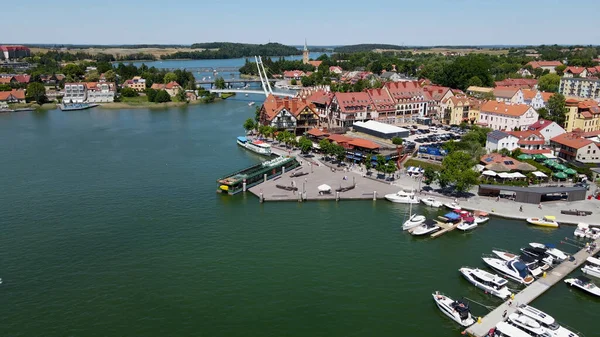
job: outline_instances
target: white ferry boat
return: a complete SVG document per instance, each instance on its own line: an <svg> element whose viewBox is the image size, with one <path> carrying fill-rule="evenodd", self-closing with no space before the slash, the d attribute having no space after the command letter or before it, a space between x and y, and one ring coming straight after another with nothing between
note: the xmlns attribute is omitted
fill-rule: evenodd
<svg viewBox="0 0 600 337"><path fill-rule="evenodd" d="M237 144L251 151L261 155L270 156L271 154L271 146L268 144L264 142L258 140L252 141L248 140L246 137L240 136L241 137L237 137Z"/></svg>

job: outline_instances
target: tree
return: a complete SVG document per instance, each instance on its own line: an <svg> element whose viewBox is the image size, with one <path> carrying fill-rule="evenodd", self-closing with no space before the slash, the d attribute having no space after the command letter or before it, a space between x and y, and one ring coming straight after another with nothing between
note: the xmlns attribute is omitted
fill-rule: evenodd
<svg viewBox="0 0 600 337"><path fill-rule="evenodd" d="M32 100L41 105L47 101L47 98L45 94L45 88L43 84L35 82L36 83L30 83L27 87L27 91L26 91L28 99Z"/></svg>
<svg viewBox="0 0 600 337"><path fill-rule="evenodd" d="M566 65L558 65L560 66L556 66L555 68L557 75L562 76L567 67Z"/></svg>
<svg viewBox="0 0 600 337"><path fill-rule="evenodd" d="M384 168L385 171L383 172L390 174L391 177L396 171L397 169L396 163L395 162L390 160L390 161L387 162Z"/></svg>
<svg viewBox="0 0 600 337"><path fill-rule="evenodd" d="M226 84L224 79L221 77L219 77L215 79L214 85L216 89L221 89L221 90L226 88Z"/></svg>
<svg viewBox="0 0 600 337"><path fill-rule="evenodd" d="M157 94L157 90L149 88L145 90L146 94L147 97L148 101L149 102L155 102L155 99Z"/></svg>
<svg viewBox="0 0 600 337"><path fill-rule="evenodd" d="M164 90L159 90L156 94L155 98L155 102L158 103L170 102L171 100L171 98L168 92Z"/></svg>
<svg viewBox="0 0 600 337"><path fill-rule="evenodd" d="M76 79L79 79L84 73L84 72L81 68L81 67L76 64L68 64L62 68L62 72L67 76L71 76Z"/></svg>
<svg viewBox="0 0 600 337"><path fill-rule="evenodd" d="M482 95L482 99L487 100L495 100L495 96L493 92L494 91L489 91L491 92L487 92Z"/></svg>
<svg viewBox="0 0 600 337"><path fill-rule="evenodd" d="M381 155L377 155L376 158L376 165L375 167L376 171L385 173L385 168L386 162L385 157L384 157Z"/></svg>
<svg viewBox="0 0 600 337"><path fill-rule="evenodd" d="M108 82L116 82L116 75L115 71L111 69L104 73L105 80Z"/></svg>
<svg viewBox="0 0 600 337"><path fill-rule="evenodd" d="M298 145L302 153L307 153L311 150L313 146L312 141L307 138L304 136L302 136L299 140Z"/></svg>
<svg viewBox="0 0 600 337"><path fill-rule="evenodd" d="M539 117L539 119L544 119L548 120L549 118L549 114L548 110L544 107L541 108L537 110Z"/></svg>
<svg viewBox="0 0 600 337"><path fill-rule="evenodd" d="M363 164L365 165L365 168L367 172L368 173L372 167L371 157L369 156L363 160Z"/></svg>
<svg viewBox="0 0 600 337"><path fill-rule="evenodd" d="M332 145L328 139L322 139L319 143L319 147L322 153L326 155L330 154L331 152L331 147Z"/></svg>
<svg viewBox="0 0 600 337"><path fill-rule="evenodd" d="M99 73L96 71L89 71L85 76L86 81L91 82L95 82L99 81Z"/></svg>
<svg viewBox="0 0 600 337"><path fill-rule="evenodd" d="M481 79L477 76L474 76L470 78L468 84L470 86L476 86L480 87L483 86L483 83Z"/></svg>
<svg viewBox="0 0 600 337"><path fill-rule="evenodd" d="M305 76L301 78L301 83L303 87L310 87L315 85L315 82L314 77L310 76Z"/></svg>
<svg viewBox="0 0 600 337"><path fill-rule="evenodd" d="M183 89L179 89L179 90L176 95L177 100L181 102L187 102L187 97L185 91Z"/></svg>
<svg viewBox="0 0 600 337"><path fill-rule="evenodd" d="M255 129L256 125L256 124L254 120L255 119L249 118L244 122L243 126L247 133L252 130Z"/></svg>
<svg viewBox="0 0 600 337"><path fill-rule="evenodd" d="M447 185L452 184L457 192L464 192L470 189L473 185L477 184L479 174L471 168L477 163L468 153L461 151L456 151L444 158L442 163L443 167L439 175L438 181L440 185L445 184Z"/></svg>
<svg viewBox="0 0 600 337"><path fill-rule="evenodd" d="M137 97L138 95L137 91L134 90L134 89L128 87L121 89L121 93L120 91L121 96L126 97Z"/></svg>
<svg viewBox="0 0 600 337"><path fill-rule="evenodd" d="M177 76L176 74L172 72L169 72L164 75L163 82L165 84L175 81L177 81Z"/></svg>
<svg viewBox="0 0 600 337"><path fill-rule="evenodd" d="M395 145L402 145L404 141L405 140L399 137L393 137L392 139L392 143Z"/></svg>
<svg viewBox="0 0 600 337"><path fill-rule="evenodd" d="M538 81L538 89L542 91L551 92L558 92L561 77L557 74L548 74L540 77Z"/></svg>
<svg viewBox="0 0 600 337"><path fill-rule="evenodd" d="M523 154L522 150L520 148L516 148L515 151L514 149L510 155L511 157L516 158L522 154Z"/></svg>
<svg viewBox="0 0 600 337"><path fill-rule="evenodd" d="M260 121L261 111L261 107L259 107L257 106L255 110L255 121L258 123Z"/></svg>
<svg viewBox="0 0 600 337"><path fill-rule="evenodd" d="M551 120L562 126L563 126L566 118L565 114L566 114L567 110L565 106L566 102L565 103L565 98L561 93L556 93L550 97L548 101L547 107L549 116L549 120Z"/></svg>
<svg viewBox="0 0 600 337"><path fill-rule="evenodd" d="M297 85L297 80L296 79L292 79L290 82L290 84L294 86Z"/></svg>
<svg viewBox="0 0 600 337"><path fill-rule="evenodd" d="M437 176L437 172L430 167L426 167L424 171L423 176L425 179L425 184L428 185L435 181L435 180Z"/></svg>
<svg viewBox="0 0 600 337"><path fill-rule="evenodd" d="M500 148L502 149L498 150L498 153L505 156L510 156L510 150L509 150L506 148Z"/></svg>
<svg viewBox="0 0 600 337"><path fill-rule="evenodd" d="M0 91L11 91L12 89L10 85L6 84L0 84Z"/></svg>

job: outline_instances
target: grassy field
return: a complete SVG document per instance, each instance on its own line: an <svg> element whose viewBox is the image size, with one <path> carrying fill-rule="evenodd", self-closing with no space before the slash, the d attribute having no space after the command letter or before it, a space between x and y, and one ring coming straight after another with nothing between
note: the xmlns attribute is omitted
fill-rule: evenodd
<svg viewBox="0 0 600 337"><path fill-rule="evenodd" d="M429 167L435 171L439 171L443 168L442 167L441 165L432 163L427 161L423 161L418 159L411 158L406 161L403 165L405 167L411 167L409 166L420 167L424 169L425 169Z"/></svg>
<svg viewBox="0 0 600 337"><path fill-rule="evenodd" d="M72 53L83 52L95 55L99 53L110 54L114 55L116 57L140 53L151 54L157 58L158 58L162 55L171 54L180 51L201 51L204 49L176 48L85 48L81 49L66 49L61 51ZM31 53L44 53L50 50L45 48L31 48Z"/></svg>
<svg viewBox="0 0 600 337"><path fill-rule="evenodd" d="M503 55L508 53L508 49L488 49L484 48L480 49L467 48L463 49L434 48L433 48L427 49L416 49L394 50L390 50L378 49L373 51L378 52L411 52L414 54L429 54L436 53L434 54L445 53L452 53L467 54L471 53L480 54Z"/></svg>

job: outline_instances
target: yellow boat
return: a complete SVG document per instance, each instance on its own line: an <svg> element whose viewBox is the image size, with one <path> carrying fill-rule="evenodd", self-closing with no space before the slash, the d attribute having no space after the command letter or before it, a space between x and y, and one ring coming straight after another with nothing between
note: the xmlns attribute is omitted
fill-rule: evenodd
<svg viewBox="0 0 600 337"><path fill-rule="evenodd" d="M546 227L558 228L559 226L555 216L545 216L542 218L527 218L527 222L533 225L541 226Z"/></svg>

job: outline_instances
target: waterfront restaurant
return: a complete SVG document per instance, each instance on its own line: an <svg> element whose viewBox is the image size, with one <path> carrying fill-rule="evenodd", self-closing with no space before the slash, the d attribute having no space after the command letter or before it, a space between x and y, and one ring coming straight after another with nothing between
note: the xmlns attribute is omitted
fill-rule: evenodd
<svg viewBox="0 0 600 337"><path fill-rule="evenodd" d="M493 185L481 184L478 193L480 196L499 197L503 196L514 197L515 201L524 203L537 204L547 201L556 201L560 200L567 201L576 201L585 200L586 192L585 187L524 187L500 185Z"/></svg>

